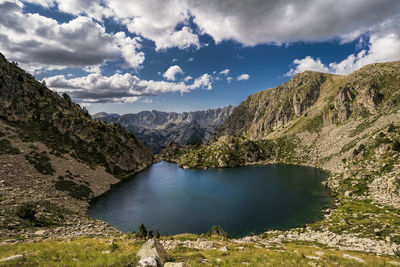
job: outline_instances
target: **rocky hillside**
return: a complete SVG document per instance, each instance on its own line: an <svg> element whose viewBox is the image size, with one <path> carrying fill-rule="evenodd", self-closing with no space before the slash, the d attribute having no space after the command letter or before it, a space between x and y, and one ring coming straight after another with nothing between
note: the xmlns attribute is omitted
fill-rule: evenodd
<svg viewBox="0 0 400 267"><path fill-rule="evenodd" d="M171 143L175 143L183 145L198 143L205 143L216 134L220 126L233 111L235 106L229 106L212 110L210 109L201 111L177 113L175 112L145 111L134 114L127 114L123 115L113 114L108 114L103 112L92 115L94 119L111 123L118 123L125 127L132 132L149 147L151 148L154 153L159 153L163 147Z"/></svg>
<svg viewBox="0 0 400 267"><path fill-rule="evenodd" d="M342 76L308 71L298 74L289 81L277 87L265 90L250 96L232 113L221 127L217 141L207 146L200 146L184 149L175 147L166 148L163 152L164 158L178 162L182 167L225 167L249 164L278 162L308 165L324 168L338 174L336 178L331 178L331 186L336 191L359 198L369 197L391 206L400 207L400 164L399 160L400 146L400 62L369 65L347 76Z"/></svg>
<svg viewBox="0 0 400 267"><path fill-rule="evenodd" d="M33 239L31 238L74 236L86 234L105 234L118 232L105 223L86 217L86 211L91 199L109 190L111 185L121 181L117 178L123 178L152 164L153 156L150 150L130 132L117 124L113 125L93 120L86 110L76 104L66 95L60 96L37 81L14 63L10 63L0 53L0 202L0 236L4 238Z"/></svg>
<svg viewBox="0 0 400 267"><path fill-rule="evenodd" d="M131 133L123 129L117 124L111 126L101 122L93 120L85 109L72 102L68 95L61 96L50 90L43 84L38 82L30 75L13 63L9 63L1 54L0 59L0 118L17 129L27 139L43 142L56 153L69 153L74 157L89 164L104 166L111 174L123 176L143 168L152 162L152 152Z"/></svg>
<svg viewBox="0 0 400 267"><path fill-rule="evenodd" d="M176 144L166 147L158 157L165 160L176 162L183 168L202 168L231 167L250 164L267 164L274 163L299 164L322 168L332 173L325 183L330 189L336 203L333 209L326 210L325 219L299 229L278 234L286 240L309 240L335 247L351 246L353 250L370 251L400 255L400 83L400 62L386 63L369 65L347 76L334 75L307 71L297 75L282 85L262 91L248 97L223 124L216 140L210 144L183 148Z"/></svg>

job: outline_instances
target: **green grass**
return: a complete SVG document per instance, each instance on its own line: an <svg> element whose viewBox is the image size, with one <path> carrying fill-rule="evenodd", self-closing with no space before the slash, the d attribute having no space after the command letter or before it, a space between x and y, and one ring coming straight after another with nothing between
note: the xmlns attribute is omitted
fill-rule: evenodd
<svg viewBox="0 0 400 267"><path fill-rule="evenodd" d="M340 153L343 153L348 151L355 147L357 143L358 143L360 139L358 138L355 139L344 145L341 149Z"/></svg>
<svg viewBox="0 0 400 267"><path fill-rule="evenodd" d="M203 250L184 247L180 245L169 252L174 262L185 262L193 267L200 266L309 266L309 261L323 266L388 266L388 261L398 261L398 258L357 252L345 252L313 243L301 242L292 242L272 245L271 247L265 247L260 244L239 244L228 241L218 241L211 239L214 243L216 248L226 246L228 251L224 252L217 250ZM144 242L115 237L110 239L103 239L81 238L69 241L65 240L56 240L31 243L23 243L0 246L0 259L19 254L25 255L23 259L10 262L2 266L136 266L138 261L136 254ZM366 262L363 264L353 259L344 258L344 253L362 259ZM311 260L310 256L320 258ZM209 263L202 263L205 259ZM110 253L102 253L107 250Z"/></svg>
<svg viewBox="0 0 400 267"><path fill-rule="evenodd" d="M303 130L305 130L311 132L317 133L321 132L324 122L323 117L323 113L312 118L307 120L303 126Z"/></svg>
<svg viewBox="0 0 400 267"><path fill-rule="evenodd" d="M106 239L99 240L95 239L85 238L71 241L64 240L54 241L48 241L33 243L26 243L11 245L4 245L0 246L0 258L4 258L12 255L21 254L25 255L23 259L7 263L1 266L126 266L130 265L135 267L138 261L135 255L139 248L141 243L131 242L123 241L125 242L118 241L110 242ZM112 251L111 244L119 246ZM104 251L110 251L109 255L102 253Z"/></svg>
<svg viewBox="0 0 400 267"><path fill-rule="evenodd" d="M400 222L398 214L398 210L388 207L381 207L368 200L341 199L341 204L334 210L329 218L311 225L313 229L318 230L324 227L328 227L328 230L337 234L343 234L344 232L351 233L356 233L361 237L367 237L367 238L383 240L391 234L396 233L400 233ZM400 242L400 236L394 236L391 241L398 243Z"/></svg>
<svg viewBox="0 0 400 267"><path fill-rule="evenodd" d="M369 128L374 124L375 120L370 120L372 121L366 120L365 120L356 127L349 135L349 137L354 137L365 131L365 130Z"/></svg>

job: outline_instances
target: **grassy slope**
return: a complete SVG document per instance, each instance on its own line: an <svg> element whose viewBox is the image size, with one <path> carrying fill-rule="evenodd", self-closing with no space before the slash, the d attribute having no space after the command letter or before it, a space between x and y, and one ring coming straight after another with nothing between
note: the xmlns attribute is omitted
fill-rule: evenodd
<svg viewBox="0 0 400 267"><path fill-rule="evenodd" d="M193 266L204 266L202 260L207 259L209 264L213 266L305 266L311 264L319 264L325 266L393 266L400 261L393 256L379 256L357 252L345 252L319 245L315 243L295 242L276 244L266 247L261 244L242 244L216 238L211 238L217 248L227 246L228 251L224 252L217 249L213 250L207 250L188 248L181 245L169 252L176 262L183 261ZM107 239L82 238L70 241L62 240L45 241L38 243L24 243L0 247L0 258L18 254L27 255L22 259L13 261L3 266L27 265L32 266L129 266L135 266L138 260L135 255L144 241L129 239L126 235ZM198 237L193 235L181 235L162 239L169 239L190 240ZM345 254L361 259L366 262L360 263L357 259L344 257ZM107 254L103 251L111 251Z"/></svg>

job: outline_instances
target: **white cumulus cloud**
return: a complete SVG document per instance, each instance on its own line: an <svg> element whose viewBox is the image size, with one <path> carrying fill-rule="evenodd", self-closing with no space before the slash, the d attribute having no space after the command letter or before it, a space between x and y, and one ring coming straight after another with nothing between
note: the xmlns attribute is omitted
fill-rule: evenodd
<svg viewBox="0 0 400 267"><path fill-rule="evenodd" d="M175 76L180 73L183 73L183 70L178 65L174 65L170 67L169 67L167 71L162 76L168 80L176 81L175 80Z"/></svg>
<svg viewBox="0 0 400 267"><path fill-rule="evenodd" d="M242 74L236 77L238 78L235 78L239 81L244 80L248 80L250 76L248 75L250 74Z"/></svg>
<svg viewBox="0 0 400 267"><path fill-rule="evenodd" d="M94 103L117 102L123 103L136 101L143 96L154 96L163 93L172 92L187 93L196 89L201 89L212 90L212 78L209 74L205 74L195 79L190 85L183 82L172 82L148 80L142 80L138 77L129 73L122 74L118 73L111 76L104 76L99 73L92 73L86 76L75 78L68 78L64 75L58 75L50 77L44 79L48 87L59 93L66 93L70 94L72 98L80 103Z"/></svg>
<svg viewBox="0 0 400 267"><path fill-rule="evenodd" d="M225 70L219 72L219 75L222 75L227 76L229 74L230 70L229 69L225 69Z"/></svg>
<svg viewBox="0 0 400 267"><path fill-rule="evenodd" d="M17 0L2 0L0 3L0 10L4 11L0 17L0 49L8 59L19 62L23 67L29 71L33 71L43 69L61 69L70 66L76 66L81 67L102 64L107 61L115 60L119 57L124 58L128 66L136 68L140 66L144 60L144 53L138 51L141 47L140 38L132 38L128 37L122 32L114 34L106 32L104 27L90 18L85 16L79 16L65 23L60 23L53 19L37 14L23 13L23 3Z"/></svg>
<svg viewBox="0 0 400 267"><path fill-rule="evenodd" d="M400 38L398 33L391 32L380 34L375 34L370 37L368 49L362 50L356 54L351 54L345 59L339 62L333 62L326 65L321 62L320 59L315 59L309 56L303 59L295 59L292 63L296 66L290 70L287 74L289 76L308 70L333 73L336 74L348 74L359 69L367 64L383 62L400 60Z"/></svg>

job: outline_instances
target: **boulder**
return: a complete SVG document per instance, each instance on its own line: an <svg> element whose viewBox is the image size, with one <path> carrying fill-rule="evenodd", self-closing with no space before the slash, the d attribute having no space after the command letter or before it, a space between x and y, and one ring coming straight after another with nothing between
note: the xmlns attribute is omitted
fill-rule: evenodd
<svg viewBox="0 0 400 267"><path fill-rule="evenodd" d="M227 247L225 246L220 248L219 247L219 251L226 252L228 251Z"/></svg>
<svg viewBox="0 0 400 267"><path fill-rule="evenodd" d="M138 267L156 267L158 266L157 263L156 259L151 257L147 257L140 259L140 260L138 264Z"/></svg>
<svg viewBox="0 0 400 267"><path fill-rule="evenodd" d="M155 239L150 239L146 241L146 242L138 252L137 255L140 259L148 258L152 258L156 260L158 264L162 266L166 262L171 260L171 258L160 242Z"/></svg>

